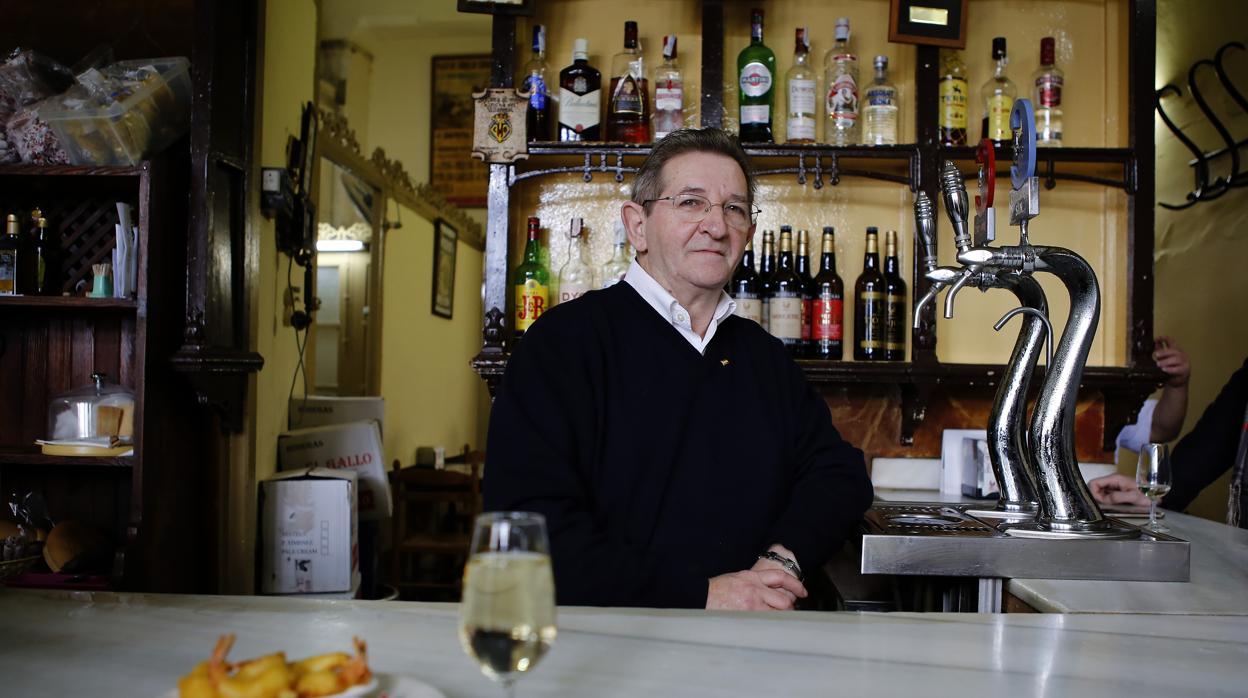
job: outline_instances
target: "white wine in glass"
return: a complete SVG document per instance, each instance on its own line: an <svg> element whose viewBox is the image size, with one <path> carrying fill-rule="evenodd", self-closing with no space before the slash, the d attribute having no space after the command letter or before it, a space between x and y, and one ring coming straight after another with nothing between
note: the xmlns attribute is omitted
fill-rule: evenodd
<svg viewBox="0 0 1248 698"><path fill-rule="evenodd" d="M465 568L461 610L460 639L465 651L477 661L486 676L501 683L510 696L517 677L533 669L556 639L554 584L544 520L540 515L522 512L493 512L480 515L475 524L471 556Z"/></svg>
<svg viewBox="0 0 1248 698"><path fill-rule="evenodd" d="M1169 528L1157 522L1156 507L1160 498L1170 491L1172 482L1168 446L1160 443L1147 443L1140 449L1137 467L1136 483L1140 490L1149 500L1149 522L1144 528L1149 531L1161 533L1168 532Z"/></svg>

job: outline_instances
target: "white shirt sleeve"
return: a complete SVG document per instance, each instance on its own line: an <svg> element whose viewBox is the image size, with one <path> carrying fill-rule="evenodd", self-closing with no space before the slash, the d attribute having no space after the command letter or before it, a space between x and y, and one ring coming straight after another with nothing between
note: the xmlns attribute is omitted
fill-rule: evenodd
<svg viewBox="0 0 1248 698"><path fill-rule="evenodd" d="M1154 411L1158 400L1150 398L1145 400L1141 408L1136 422L1123 428L1118 435L1116 441L1117 446L1138 453L1144 444L1149 444Z"/></svg>

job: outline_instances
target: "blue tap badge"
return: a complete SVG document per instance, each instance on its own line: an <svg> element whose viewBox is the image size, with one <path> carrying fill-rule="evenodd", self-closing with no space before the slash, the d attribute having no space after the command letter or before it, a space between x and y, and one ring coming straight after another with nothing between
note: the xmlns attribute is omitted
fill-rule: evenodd
<svg viewBox="0 0 1248 698"><path fill-rule="evenodd" d="M1036 154L1034 110L1030 99L1017 99L1014 103L1010 119L1010 125L1014 135L1014 154L1011 175L1012 189L1019 190L1026 181L1035 175Z"/></svg>

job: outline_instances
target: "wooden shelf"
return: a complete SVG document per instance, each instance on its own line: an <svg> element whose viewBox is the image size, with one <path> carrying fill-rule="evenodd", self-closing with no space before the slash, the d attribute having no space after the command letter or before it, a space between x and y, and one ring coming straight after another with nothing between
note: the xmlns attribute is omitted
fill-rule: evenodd
<svg viewBox="0 0 1248 698"><path fill-rule="evenodd" d="M57 467L79 467L132 468L134 464L134 456L110 457L94 457L48 456L44 455L36 448L10 448L0 448L0 465L52 466Z"/></svg>
<svg viewBox="0 0 1248 698"><path fill-rule="evenodd" d="M139 176L144 170L148 169L148 162L135 165L112 166L106 165L44 165L22 164L0 164L0 176Z"/></svg>
<svg viewBox="0 0 1248 698"><path fill-rule="evenodd" d="M138 309L138 302L132 299L112 298L92 298L73 296L66 296L0 295L0 308L31 308L87 310L91 309L121 311L132 311Z"/></svg>

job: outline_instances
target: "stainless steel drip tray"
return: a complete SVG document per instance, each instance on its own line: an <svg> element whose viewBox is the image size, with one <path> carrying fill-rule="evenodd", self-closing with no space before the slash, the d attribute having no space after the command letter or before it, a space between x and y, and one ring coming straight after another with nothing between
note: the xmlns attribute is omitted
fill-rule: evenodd
<svg viewBox="0 0 1248 698"><path fill-rule="evenodd" d="M967 506L932 503L891 504L878 502L866 514L867 531L862 538L861 573L866 574L1147 581L1187 582L1190 578L1190 543L1179 539L1145 531L1136 539L1066 540L1009 536L991 524L964 513Z"/></svg>

